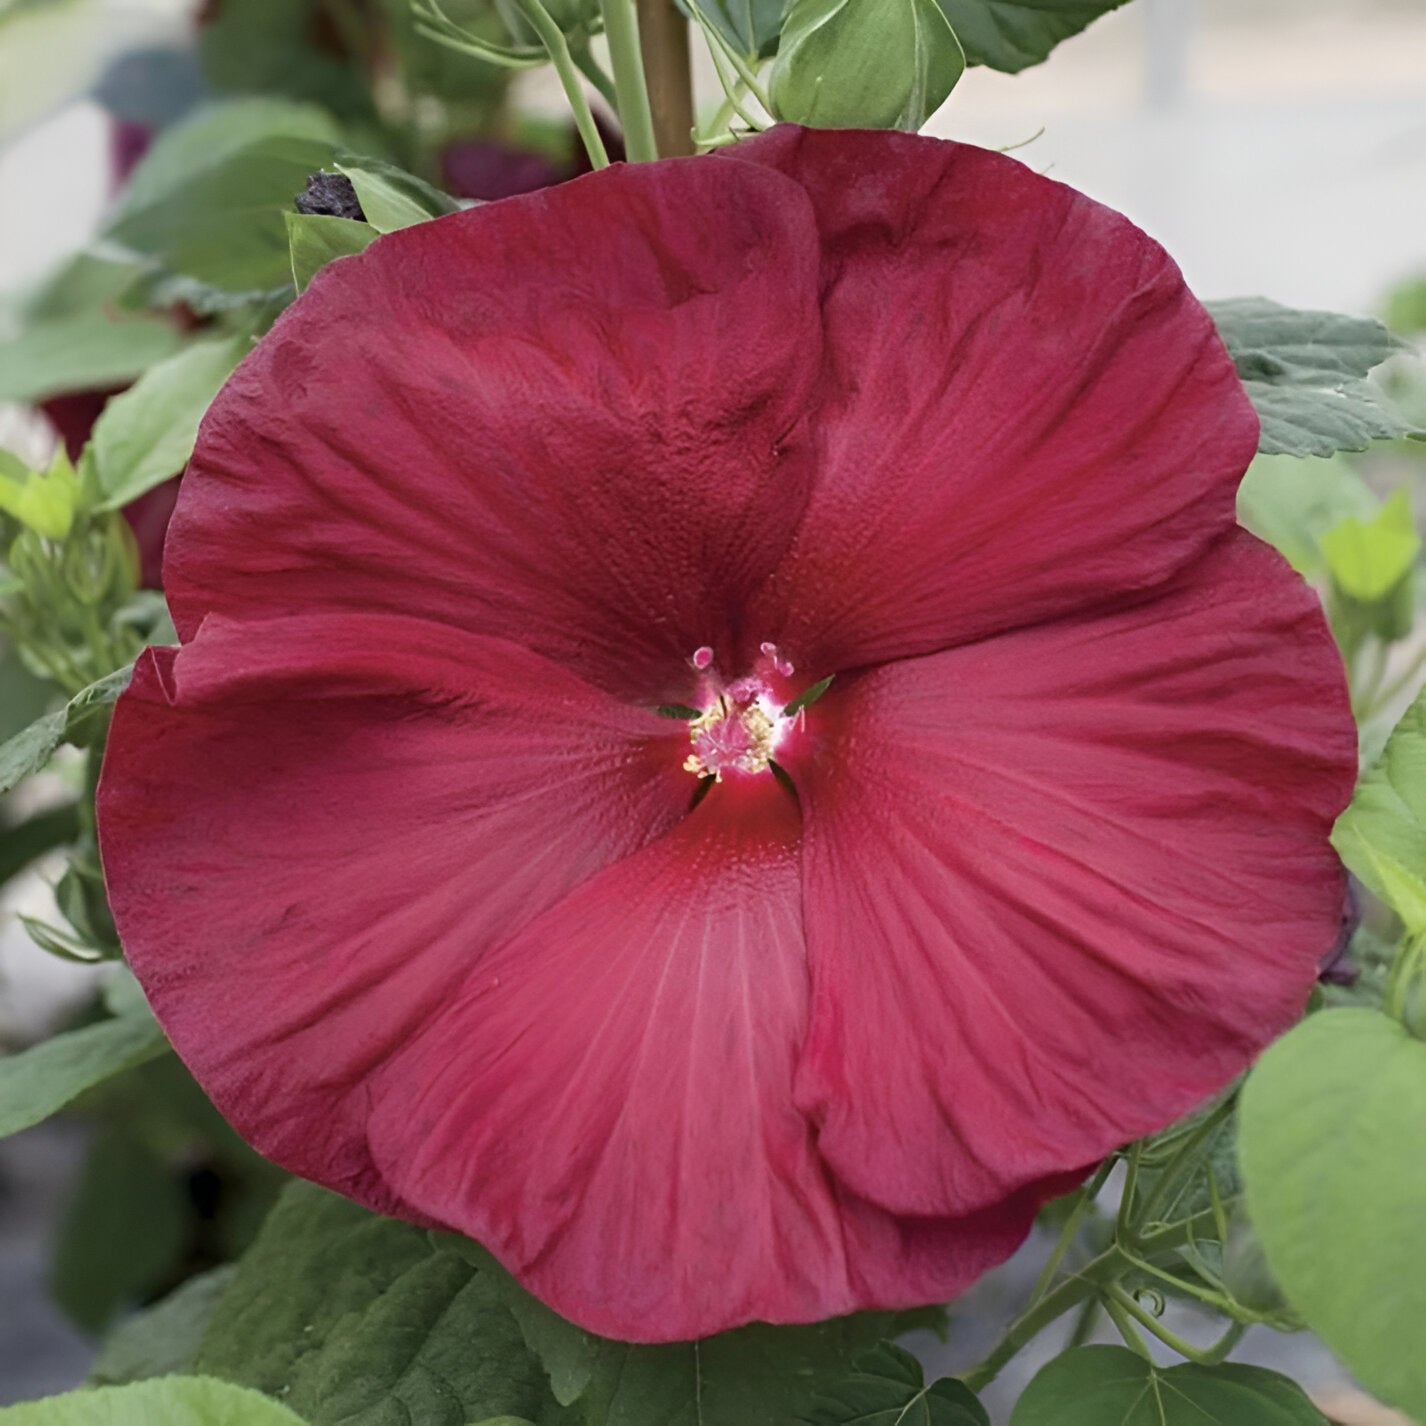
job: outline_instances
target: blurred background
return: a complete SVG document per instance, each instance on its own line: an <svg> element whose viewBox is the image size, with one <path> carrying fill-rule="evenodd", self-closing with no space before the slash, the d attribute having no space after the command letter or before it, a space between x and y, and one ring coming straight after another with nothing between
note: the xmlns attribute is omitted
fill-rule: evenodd
<svg viewBox="0 0 1426 1426"><path fill-rule="evenodd" d="M1016 76L972 69L928 128L932 133L1015 150L1026 162L1126 212L1174 253L1195 290L1206 299L1260 293L1294 306L1380 315L1395 291L1399 311L1410 311L1409 283L1426 271L1426 0L1135 0L1058 48L1047 63ZM0 0L0 351L3 355L5 298L37 283L92 239L113 196L115 176L151 130L173 121L222 86L223 54L200 49L190 0ZM50 1290L56 1235L82 1218L91 1237L164 1212L172 1185L152 1189L146 1203L117 1204L96 1172L89 1130L80 1116L0 1142L0 1404L72 1386L93 1357L83 1309L60 1310ZM12 912L46 916L53 899L44 873L9 881L0 904L0 1049L18 1048L47 1034L94 993L90 973L46 955L31 942ZM1339 1367L1311 1339L1254 1330L1241 1354L1301 1379L1344 1423L1399 1421L1354 1399ZM1034 1244L979 1294L989 1341L1036 1269ZM27 408L0 404L0 444L37 459L56 438L54 427ZM547 70L517 78L514 108L553 117L563 112L559 91ZM958 1329L949 1348L921 1343L932 1366L954 1370L976 1356L981 1343ZM1026 1357L986 1399L1009 1402L1046 1352ZM698 96L711 109L717 89L711 69L699 67ZM201 1197L205 1181L197 1171L183 1191ZM228 0L230 13L263 0Z"/></svg>

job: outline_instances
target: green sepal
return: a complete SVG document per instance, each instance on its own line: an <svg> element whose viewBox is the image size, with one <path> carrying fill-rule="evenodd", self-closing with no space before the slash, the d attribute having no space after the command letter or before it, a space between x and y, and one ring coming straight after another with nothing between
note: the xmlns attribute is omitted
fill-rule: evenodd
<svg viewBox="0 0 1426 1426"><path fill-rule="evenodd" d="M827 676L811 685L787 704L783 711L783 717L792 717L817 701L830 687L835 677L835 674Z"/></svg>
<svg viewBox="0 0 1426 1426"><path fill-rule="evenodd" d="M378 235L376 229L363 222L329 215L312 215L290 212L285 215L294 285L299 294L303 293L317 272L331 261L362 252Z"/></svg>
<svg viewBox="0 0 1426 1426"><path fill-rule="evenodd" d="M368 224L378 233L387 233L459 211L461 206L456 200L418 177L382 160L343 151L336 155L334 167L351 181Z"/></svg>

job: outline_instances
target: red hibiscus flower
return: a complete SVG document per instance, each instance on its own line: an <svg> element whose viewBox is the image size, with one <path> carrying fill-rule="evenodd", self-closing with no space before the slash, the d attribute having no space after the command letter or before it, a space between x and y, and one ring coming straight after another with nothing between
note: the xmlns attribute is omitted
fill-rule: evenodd
<svg viewBox="0 0 1426 1426"><path fill-rule="evenodd" d="M1339 924L1343 881L1326 835L1354 780L1355 742L1339 665L1314 596L1276 555L1234 526L1234 493L1258 425L1212 324L1164 252L1123 218L1004 156L913 136L780 130L716 157L627 166L392 234L324 272L234 376L207 418L174 521L166 576L182 647L147 653L114 717L99 815L115 915L133 965L179 1051L241 1132L276 1161L383 1211L474 1235L554 1308L595 1331L640 1340L691 1338L751 1319L790 1321L947 1298L1013 1250L1039 1204L1109 1150L1194 1108L1299 1014ZM831 688L799 712L796 697L831 674Z"/></svg>

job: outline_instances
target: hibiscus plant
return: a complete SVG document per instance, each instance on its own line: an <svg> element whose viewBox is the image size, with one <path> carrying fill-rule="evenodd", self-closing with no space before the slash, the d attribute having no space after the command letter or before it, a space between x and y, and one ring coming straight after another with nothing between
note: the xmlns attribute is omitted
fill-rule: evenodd
<svg viewBox="0 0 1426 1426"><path fill-rule="evenodd" d="M45 951L103 967L77 1020L0 1063L0 1133L67 1111L91 1121L91 1151L55 1253L55 1296L102 1345L81 1390L0 1411L15 1426L898 1426L988 1426L1013 1365L1012 1426L1322 1426L1322 1411L1287 1376L1233 1357L1248 1329L1313 1330L1377 1397L1426 1418L1426 726L1411 496L1414 377L1406 344L1375 322L1242 298L1204 306L1164 250L1124 217L1011 155L917 134L969 65L1021 70L1121 0L227 0L195 17L206 99L166 127L121 113L115 196L102 238L12 311L0 398L43 407L63 441L45 459L0 452L6 698L0 867L54 881L56 912L26 924ZM511 78L547 65L569 118L531 120ZM706 50L722 99L694 115L689 42ZM39 23L42 1L0 9L0 27ZM978 1287L1029 1241L999 1293Z"/></svg>

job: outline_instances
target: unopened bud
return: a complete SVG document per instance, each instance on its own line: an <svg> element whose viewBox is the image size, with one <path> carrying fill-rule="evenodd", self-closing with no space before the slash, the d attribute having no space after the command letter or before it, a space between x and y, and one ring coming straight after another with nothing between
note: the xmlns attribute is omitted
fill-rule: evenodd
<svg viewBox="0 0 1426 1426"><path fill-rule="evenodd" d="M957 37L935 0L795 0L786 16L770 82L771 105L778 119L826 128L919 129L947 97L965 69L965 58Z"/></svg>

